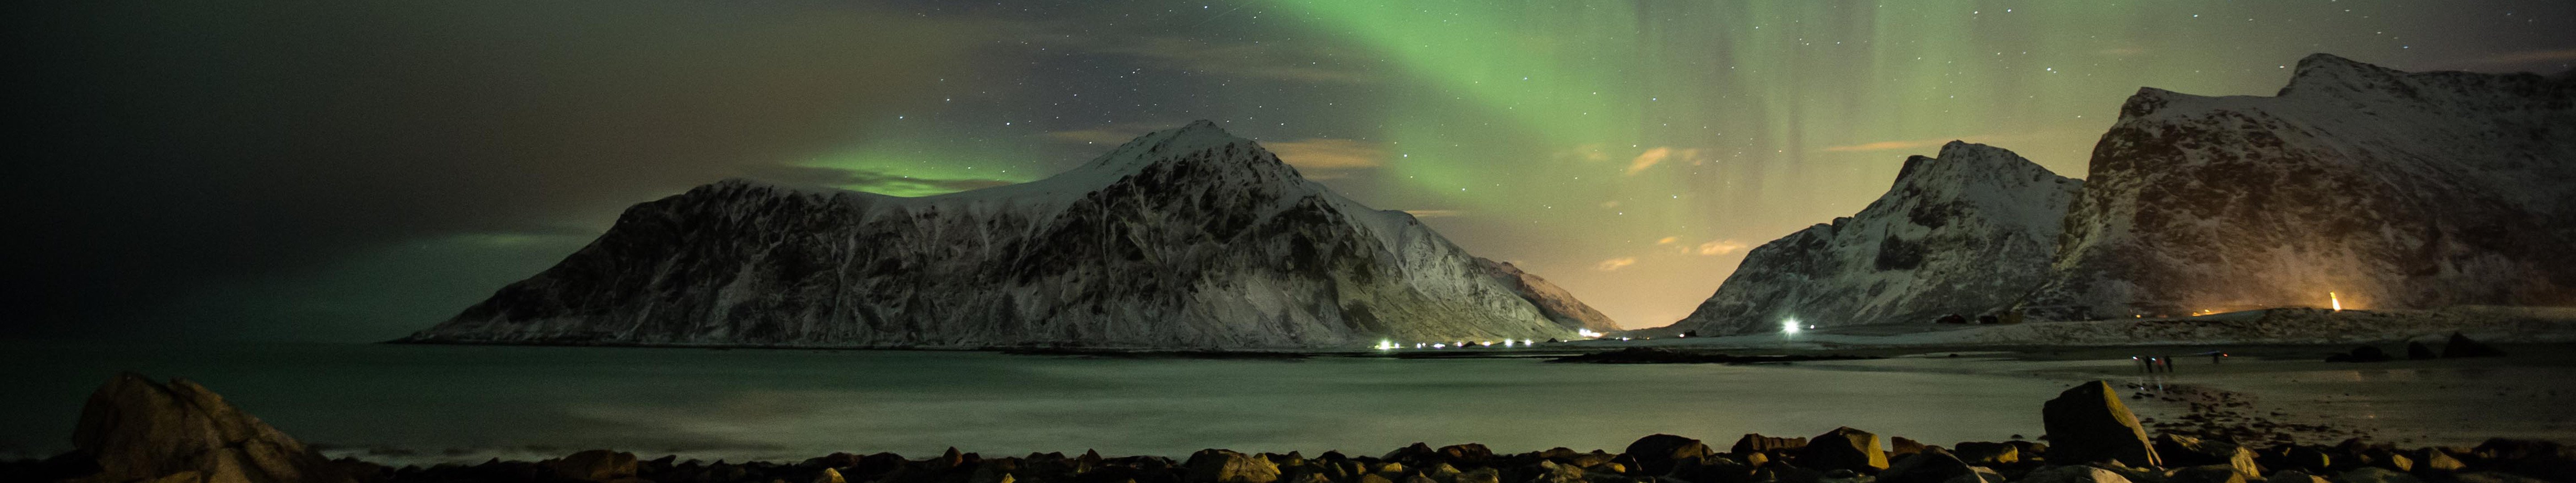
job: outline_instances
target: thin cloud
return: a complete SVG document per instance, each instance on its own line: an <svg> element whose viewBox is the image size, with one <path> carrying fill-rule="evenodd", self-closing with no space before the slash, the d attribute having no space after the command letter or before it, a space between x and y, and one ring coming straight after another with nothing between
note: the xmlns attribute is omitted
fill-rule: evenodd
<svg viewBox="0 0 2576 483"><path fill-rule="evenodd" d="M1656 245L1665 245L1675 243L1679 241L1681 237L1675 236L1667 236L1656 241Z"/></svg>
<svg viewBox="0 0 2576 483"><path fill-rule="evenodd" d="M1745 249L1748 244L1730 239L1721 239L1699 244L1697 252L1702 255L1724 255Z"/></svg>
<svg viewBox="0 0 2576 483"><path fill-rule="evenodd" d="M1646 169L1668 160L1696 162L1700 151L1696 148L1677 149L1670 147L1654 147L1633 158L1629 166L1625 171L1624 175L1634 175Z"/></svg>
<svg viewBox="0 0 2576 483"><path fill-rule="evenodd" d="M1825 147L1823 151L1836 152L1856 152L1912 149L1936 146L1946 143L1950 139L1945 138L1936 140L1882 141L1852 145Z"/></svg>
<svg viewBox="0 0 2576 483"><path fill-rule="evenodd" d="M1613 271L1633 265L1638 261L1635 257L1622 257L1602 261L1595 266L1596 270L1605 271Z"/></svg>
<svg viewBox="0 0 2576 483"><path fill-rule="evenodd" d="M2527 51L2506 53L2469 60L2465 63L2479 65L2502 65L2532 63L2576 61L2576 49Z"/></svg>
<svg viewBox="0 0 2576 483"><path fill-rule="evenodd" d="M1328 179L1344 176L1350 171L1376 168L1382 166L1386 151L1378 143L1336 138L1309 138L1295 141L1267 142L1261 144L1274 153L1284 162L1307 172L1309 178Z"/></svg>

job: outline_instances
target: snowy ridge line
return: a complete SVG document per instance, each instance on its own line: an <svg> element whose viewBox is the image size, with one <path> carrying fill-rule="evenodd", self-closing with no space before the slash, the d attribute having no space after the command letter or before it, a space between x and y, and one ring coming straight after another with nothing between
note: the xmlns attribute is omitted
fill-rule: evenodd
<svg viewBox="0 0 2576 483"><path fill-rule="evenodd" d="M1558 323L1558 311L1590 311L1578 302L1528 298L1516 283L1487 274L1474 258L1407 214L1369 209L1303 177L1258 144L1201 121L1139 137L1071 171L1028 183L916 198L728 180L629 208L610 232L551 269L510 286L451 320L403 339L410 342L617 345L940 348L1041 347L1200 349L1361 348L1381 342L1573 339L1574 330Z"/></svg>

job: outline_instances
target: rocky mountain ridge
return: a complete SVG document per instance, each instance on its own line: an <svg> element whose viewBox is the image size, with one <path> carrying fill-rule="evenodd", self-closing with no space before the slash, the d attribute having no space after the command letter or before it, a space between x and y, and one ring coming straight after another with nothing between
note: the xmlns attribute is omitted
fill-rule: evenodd
<svg viewBox="0 0 2576 483"><path fill-rule="evenodd" d="M2088 185L2068 216L2067 233L2052 268L2057 276L2018 307L2040 318L2067 320L2186 314L2251 307L2435 308L2453 305L2576 305L2576 218L2576 97L2576 78L2451 72L2406 73L2320 53L2301 60L2290 83L2274 96L2195 96L2148 88L2131 97L2092 155Z"/></svg>
<svg viewBox="0 0 2576 483"><path fill-rule="evenodd" d="M2092 154L2086 181L2066 180L2056 192L2036 184L2010 187L1957 176L1922 178L1911 174L1926 158L1909 159L1894 190L1859 214L1812 227L1757 248L1709 300L1667 332L1694 330L1740 333L1774 330L1791 319L1818 326L1929 322L1950 314L2036 320L2088 320L2175 316L2275 307L2426 309L2460 305L2576 305L2576 198L2576 75L2406 73L2318 53L2300 61L2290 83L2274 96L2195 96L2146 87L2129 99ZM1981 218L1982 212L1889 208L1902 205L1950 206L1936 198L1960 193L2027 193L1988 207L2015 215ZM2009 236L1922 243L1912 233L1958 232L1962 226ZM1922 268L1944 256L1959 257L1949 268ZM1948 191L1906 190L1909 183L1947 186Z"/></svg>
<svg viewBox="0 0 2576 483"><path fill-rule="evenodd" d="M1913 156L1905 161L1889 191L1855 215L1811 227L1753 249L1720 289L1672 330L1720 334L1779 330L1784 325L1849 325L1930 320L1950 315L1977 316L2007 305L2047 277L2049 259L2061 230L2061 214L2083 182L2058 175L2008 150L1955 141L1942 147L1938 157Z"/></svg>
<svg viewBox="0 0 2576 483"><path fill-rule="evenodd" d="M929 197L904 198L849 191L799 189L732 179L629 208L609 232L553 268L510 286L451 320L405 338L405 342L883 347L980 347L1035 346L1227 348L1364 347L1381 341L1478 341L1571 338L1574 333L1473 257L1404 212L1369 209L1303 177L1260 145L1202 121L1140 137L1074 170L1038 181ZM1543 301L1557 310L1591 311L1568 299Z"/></svg>

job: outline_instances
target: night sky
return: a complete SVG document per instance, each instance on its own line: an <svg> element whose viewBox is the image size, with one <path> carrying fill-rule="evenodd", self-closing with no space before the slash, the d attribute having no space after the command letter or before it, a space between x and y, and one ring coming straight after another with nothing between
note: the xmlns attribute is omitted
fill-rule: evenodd
<svg viewBox="0 0 2576 483"><path fill-rule="evenodd" d="M1708 296L1751 246L1858 210L1882 193L1904 158L1958 138L2012 149L2064 175L2083 177L2086 155L2125 97L2143 85L2205 95L2271 95L2300 56L2321 51L2398 69L2565 72L2576 60L2576 1L2011 1L1230 1L1187 2L319 2L40 2L9 14L13 119L5 336L385 340L440 321L505 284L543 269L606 229L621 208L734 175L915 197L1035 179L1070 167L1140 133L1207 118L1269 147L1309 176L1376 208L1409 210L1473 253L1522 264L1632 328L1669 324Z"/></svg>

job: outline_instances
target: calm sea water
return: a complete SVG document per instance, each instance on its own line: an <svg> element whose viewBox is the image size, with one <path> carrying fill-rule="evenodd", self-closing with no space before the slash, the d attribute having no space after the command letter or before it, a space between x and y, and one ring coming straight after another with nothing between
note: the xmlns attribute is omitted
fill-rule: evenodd
<svg viewBox="0 0 2576 483"><path fill-rule="evenodd" d="M0 397L0 454L23 457L62 451L87 393L119 369L195 380L292 435L341 454L399 463L555 456L590 447L699 458L794 460L836 452L892 451L921 458L952 446L989 455L1055 451L1182 456L1198 449L1379 453L1418 441L1437 445L1479 441L1503 452L1558 447L1618 450L1638 437L1661 432L1727 442L1746 432L1808 437L1842 425L1939 444L2039 434L2038 405L2064 387L2061 382L1988 375L1858 371L1796 366L1550 364L1528 359L1416 360L1325 357L1297 361L1113 359L946 352L427 346L356 344L185 344L133 345L0 342L13 378Z"/></svg>

